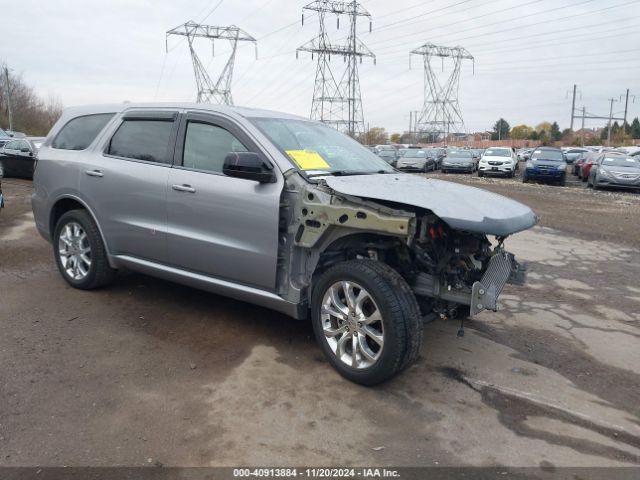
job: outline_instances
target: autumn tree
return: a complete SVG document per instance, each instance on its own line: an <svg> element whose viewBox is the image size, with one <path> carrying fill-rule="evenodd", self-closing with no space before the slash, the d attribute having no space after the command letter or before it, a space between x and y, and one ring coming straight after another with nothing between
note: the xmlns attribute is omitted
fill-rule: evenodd
<svg viewBox="0 0 640 480"><path fill-rule="evenodd" d="M389 140L389 136L385 128L381 127L371 127L364 135L365 142L361 142L371 145L387 144Z"/></svg>
<svg viewBox="0 0 640 480"><path fill-rule="evenodd" d="M512 139L527 139L530 135L533 130L532 128L524 124L515 126L511 129L510 135Z"/></svg>
<svg viewBox="0 0 640 480"><path fill-rule="evenodd" d="M399 133L394 133L390 136L390 140L392 144L396 144L401 143L401 134Z"/></svg>

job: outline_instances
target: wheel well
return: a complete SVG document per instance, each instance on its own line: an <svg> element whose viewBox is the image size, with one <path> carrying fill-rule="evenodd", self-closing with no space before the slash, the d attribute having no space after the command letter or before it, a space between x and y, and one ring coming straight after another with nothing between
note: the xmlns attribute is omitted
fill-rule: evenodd
<svg viewBox="0 0 640 480"><path fill-rule="evenodd" d="M360 234L353 234L339 238L328 245L321 253L313 274L314 277L331 266L339 262L359 258L371 258L386 264L395 269L401 271L401 266L407 258L409 254L408 248L403 239L393 236L365 233Z"/></svg>
<svg viewBox="0 0 640 480"><path fill-rule="evenodd" d="M49 226L50 236L53 238L54 233L56 225L61 216L67 212L71 210L80 209L86 209L86 207L78 201L74 199L68 198L64 198L56 202L53 207L51 213L50 218L50 222Z"/></svg>

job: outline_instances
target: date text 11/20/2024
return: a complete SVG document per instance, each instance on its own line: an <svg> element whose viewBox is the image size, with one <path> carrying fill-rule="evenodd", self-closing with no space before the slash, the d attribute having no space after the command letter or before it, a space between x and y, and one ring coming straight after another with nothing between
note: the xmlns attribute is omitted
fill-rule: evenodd
<svg viewBox="0 0 640 480"><path fill-rule="evenodd" d="M303 469L291 468L256 468L252 469L246 468L238 468L233 470L233 474L234 478L252 477L273 478L295 478L299 477L318 478L400 478L400 474L397 470L382 468L307 468Z"/></svg>

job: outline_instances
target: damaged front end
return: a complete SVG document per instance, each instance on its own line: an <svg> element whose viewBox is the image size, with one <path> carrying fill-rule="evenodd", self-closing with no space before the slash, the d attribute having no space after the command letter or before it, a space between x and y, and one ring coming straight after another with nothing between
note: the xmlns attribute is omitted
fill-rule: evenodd
<svg viewBox="0 0 640 480"><path fill-rule="evenodd" d="M503 244L505 237L497 237L498 244L493 248L486 236L478 233L469 233L453 230L433 215L426 215L419 220L420 224L419 232L410 247L414 254L418 271L413 272L411 284L416 295L430 304L432 311L446 317L473 316L484 310L497 311L497 300L507 282L523 286L526 278L526 266L517 262L513 254L505 251Z"/></svg>

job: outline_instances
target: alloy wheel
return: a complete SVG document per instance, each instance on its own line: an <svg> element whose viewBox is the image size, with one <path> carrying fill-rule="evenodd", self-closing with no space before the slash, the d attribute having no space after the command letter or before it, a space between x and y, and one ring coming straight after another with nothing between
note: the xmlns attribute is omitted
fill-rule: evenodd
<svg viewBox="0 0 640 480"><path fill-rule="evenodd" d="M77 281L85 278L89 273L92 261L91 254L91 248L87 234L82 226L76 222L70 222L65 225L60 233L58 240L58 252L61 264L66 274L72 279Z"/></svg>
<svg viewBox="0 0 640 480"><path fill-rule="evenodd" d="M380 357L384 346L384 325L382 315L370 293L355 282L347 281L341 281L333 284L326 291L322 300L320 316L324 337L334 355L343 363L353 368L360 369L368 368L375 364Z"/></svg>

